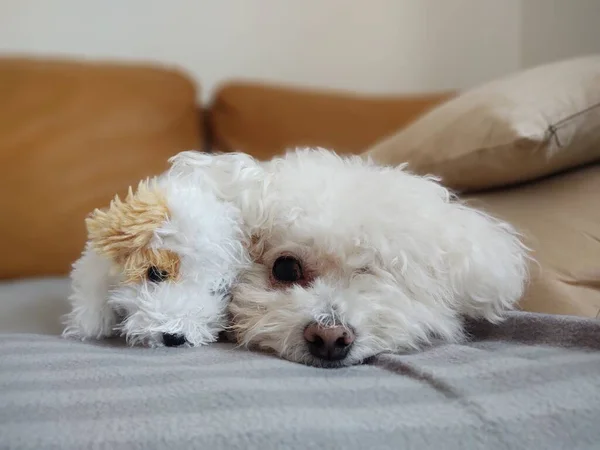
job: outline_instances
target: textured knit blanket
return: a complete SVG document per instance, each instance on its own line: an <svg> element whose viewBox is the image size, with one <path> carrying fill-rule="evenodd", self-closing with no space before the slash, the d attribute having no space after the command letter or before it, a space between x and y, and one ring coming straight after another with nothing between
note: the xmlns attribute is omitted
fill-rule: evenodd
<svg viewBox="0 0 600 450"><path fill-rule="evenodd" d="M575 318L514 313L507 322L497 326L483 323L471 324L472 340L466 344L437 346L415 354L379 356L365 365L342 369L317 369L284 361L272 356L238 349L226 342L198 349L157 349L129 348L113 343L95 344L67 341L58 337L15 333L0 335L0 448L5 449L203 449L290 449L294 450L317 449L433 449L600 449L600 322Z"/></svg>

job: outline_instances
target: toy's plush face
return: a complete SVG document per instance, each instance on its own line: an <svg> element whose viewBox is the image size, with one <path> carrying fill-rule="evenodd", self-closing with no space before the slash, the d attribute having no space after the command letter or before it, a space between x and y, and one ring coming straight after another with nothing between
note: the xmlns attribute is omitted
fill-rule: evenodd
<svg viewBox="0 0 600 450"><path fill-rule="evenodd" d="M196 177L180 173L164 175L160 178L143 182L122 201L116 197L107 210L97 210L87 221L89 236L88 250L93 252L102 259L110 261L108 306L115 311L120 320L116 326L131 344L143 344L152 346L199 345L214 341L225 325L224 313L229 294L229 288L246 258L241 235L239 211L230 203L222 201ZM94 267L88 264L84 269L93 271ZM89 277L98 276L90 272Z"/></svg>

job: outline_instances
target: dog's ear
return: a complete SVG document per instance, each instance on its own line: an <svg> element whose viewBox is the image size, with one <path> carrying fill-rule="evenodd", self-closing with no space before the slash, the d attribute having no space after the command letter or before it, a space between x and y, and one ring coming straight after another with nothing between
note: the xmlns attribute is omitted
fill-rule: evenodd
<svg viewBox="0 0 600 450"><path fill-rule="evenodd" d="M184 151L176 155L169 160L171 167L169 171L169 176L195 176L198 180L198 186L209 186L222 200L233 201L238 200L246 190L256 185L258 181L262 180L262 168L258 161L246 154L237 152L227 153L206 153L194 151Z"/></svg>
<svg viewBox="0 0 600 450"><path fill-rule="evenodd" d="M227 153L205 153L194 151L183 151L170 159L171 167L169 171L169 176L174 177L190 176L195 178L194 184L200 187L205 187L211 189L219 199L230 202L240 209L245 225L245 229L251 236L253 228L263 228L267 218L269 210L265 204L273 195L266 195L266 188L269 183L267 173L262 163L247 154L237 152Z"/></svg>
<svg viewBox="0 0 600 450"><path fill-rule="evenodd" d="M530 260L527 247L523 244L515 228L509 224L492 217L481 211L459 204L455 204L450 216L446 218L448 223L455 223L457 232L450 240L451 244L447 251L449 278L452 290L455 294L459 313L473 317L482 317L492 321L498 320L504 311L514 308L524 293L528 277L528 264Z"/></svg>

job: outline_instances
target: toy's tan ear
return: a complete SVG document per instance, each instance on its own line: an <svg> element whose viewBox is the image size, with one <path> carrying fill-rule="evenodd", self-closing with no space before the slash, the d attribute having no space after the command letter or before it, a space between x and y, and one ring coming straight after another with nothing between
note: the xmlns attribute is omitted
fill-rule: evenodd
<svg viewBox="0 0 600 450"><path fill-rule="evenodd" d="M86 220L89 240L93 249L99 254L106 256L119 264L126 264L127 260L134 254L147 249L154 235L155 230L168 219L169 213L166 201L155 182L150 180L140 182L135 192L130 189L124 202L117 195L106 210L95 210Z"/></svg>

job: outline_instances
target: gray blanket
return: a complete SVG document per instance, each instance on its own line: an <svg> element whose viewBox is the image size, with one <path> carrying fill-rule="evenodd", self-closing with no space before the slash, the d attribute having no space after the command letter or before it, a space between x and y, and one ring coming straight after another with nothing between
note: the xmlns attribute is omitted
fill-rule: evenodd
<svg viewBox="0 0 600 450"><path fill-rule="evenodd" d="M408 355L382 355L365 365L342 369L317 369L295 364L267 355L236 349L230 344L222 343L198 349L158 349L128 348L113 343L95 344L67 341L50 335L0 334L0 449L204 449L208 450L229 449L423 449L600 449L600 322L582 319L515 313L499 327L483 323L471 323L472 341L461 345L445 345Z"/></svg>

